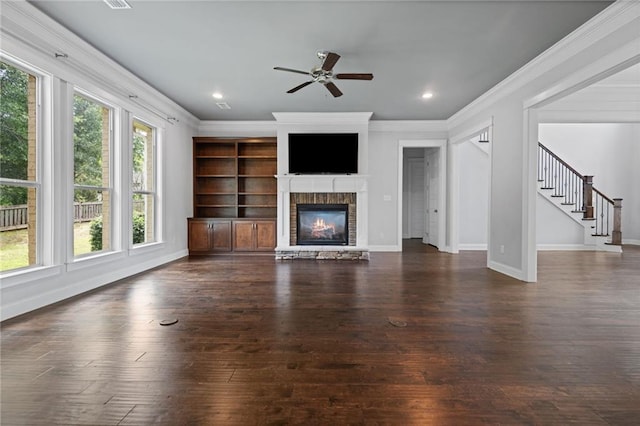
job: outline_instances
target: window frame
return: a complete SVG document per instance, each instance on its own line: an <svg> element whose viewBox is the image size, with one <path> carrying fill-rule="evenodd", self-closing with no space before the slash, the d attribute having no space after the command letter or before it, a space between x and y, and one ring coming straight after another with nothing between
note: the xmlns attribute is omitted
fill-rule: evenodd
<svg viewBox="0 0 640 426"><path fill-rule="evenodd" d="M128 217L128 227L127 238L130 256L143 253L152 250L160 249L164 246L163 235L163 209L161 192L163 186L161 181L162 173L161 167L162 161L162 151L161 147L164 129L162 125L156 121L131 112L130 117L128 130L129 134L128 161L129 172L128 187L129 212ZM134 132L134 125L138 123L152 130L153 158L153 191L146 188L143 190L134 190L133 175L134 177L133 162ZM152 241L133 244L133 220L134 210L133 197L137 194L153 197L153 228L154 238Z"/></svg>
<svg viewBox="0 0 640 426"><path fill-rule="evenodd" d="M51 112L43 107L44 101L50 99L45 94L45 89L50 87L50 76L32 66L26 65L21 61L0 51L0 60L8 65L34 77L35 81L35 174L34 180L25 179L5 178L0 175L0 185L30 189L35 189L35 254L35 259L33 263L21 267L0 271L0 277L9 277L38 269L51 262L51 256L46 256L44 248L45 243L43 227L46 226L44 218L51 216L43 214L43 210L51 207L51 202L45 203L45 192L52 187L45 184L44 173L44 165L46 161L43 148L44 144L43 119L43 114Z"/></svg>
<svg viewBox="0 0 640 426"><path fill-rule="evenodd" d="M71 162L70 167L71 179L71 191L70 196L71 204L68 218L70 238L70 246L68 250L71 263L75 263L98 257L107 256L119 251L117 218L119 214L116 186L116 168L114 164L117 158L115 154L117 142L116 131L116 122L119 108L87 90L74 85L71 90L70 103L71 112L70 117L70 139ZM76 184L73 174L75 166L75 145L73 139L75 130L73 123L74 118L73 105L76 95L89 100L109 110L108 138L109 142L109 165L108 169L109 177L109 187L80 184ZM99 251L75 254L74 216L75 190L89 190L109 193L110 203L109 207L110 221L110 247Z"/></svg>

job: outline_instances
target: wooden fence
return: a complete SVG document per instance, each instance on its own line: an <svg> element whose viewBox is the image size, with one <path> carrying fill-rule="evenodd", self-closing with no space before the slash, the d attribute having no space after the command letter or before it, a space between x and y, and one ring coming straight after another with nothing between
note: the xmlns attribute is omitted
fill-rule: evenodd
<svg viewBox="0 0 640 426"><path fill-rule="evenodd" d="M0 230L4 231L8 230L26 228L28 222L27 205L16 205L14 206L4 206L0 207ZM74 203L74 222L85 222L90 221L102 214L102 202L90 202L88 203Z"/></svg>

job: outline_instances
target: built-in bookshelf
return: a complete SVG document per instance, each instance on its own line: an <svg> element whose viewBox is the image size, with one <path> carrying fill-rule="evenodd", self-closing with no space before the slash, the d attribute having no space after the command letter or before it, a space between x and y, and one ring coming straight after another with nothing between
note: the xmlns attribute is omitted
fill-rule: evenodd
<svg viewBox="0 0 640 426"><path fill-rule="evenodd" d="M194 137L193 142L193 158L194 182L193 187L194 217L209 218L275 218L277 213L276 203L277 197L277 145L276 138L269 137L257 138L234 138Z"/></svg>

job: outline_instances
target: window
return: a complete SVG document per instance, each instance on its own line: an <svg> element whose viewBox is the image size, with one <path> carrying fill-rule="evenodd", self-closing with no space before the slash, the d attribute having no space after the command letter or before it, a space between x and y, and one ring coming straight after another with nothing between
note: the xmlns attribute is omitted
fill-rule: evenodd
<svg viewBox="0 0 640 426"><path fill-rule="evenodd" d="M111 164L111 131L112 109L98 102L76 92L74 96L73 109L74 169L73 241L74 255L77 256L95 252L111 250L112 229L111 225L112 211Z"/></svg>
<svg viewBox="0 0 640 426"><path fill-rule="evenodd" d="M0 241L0 272L31 266L39 263L39 240L37 236L37 229L39 221L38 208L40 204L41 188L37 159L38 155L37 120L38 77L5 62L0 62Z"/></svg>
<svg viewBox="0 0 640 426"><path fill-rule="evenodd" d="M150 243L156 241L156 186L155 178L156 168L156 154L155 147L156 129L137 120L133 121L132 168L132 244L137 245Z"/></svg>

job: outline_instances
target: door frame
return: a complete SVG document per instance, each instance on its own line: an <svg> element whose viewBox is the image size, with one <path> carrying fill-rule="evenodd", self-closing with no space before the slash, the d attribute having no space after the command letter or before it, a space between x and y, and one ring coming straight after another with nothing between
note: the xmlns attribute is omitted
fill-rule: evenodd
<svg viewBox="0 0 640 426"><path fill-rule="evenodd" d="M447 251L446 242L446 232L447 212L446 199L447 177L447 139L421 139L419 140L398 140L398 195L397 216L398 220L397 227L397 246L402 248L402 242L403 184L403 172L404 148L435 148L439 149L439 167L440 181L438 199L438 209L440 214L438 216L438 251Z"/></svg>

